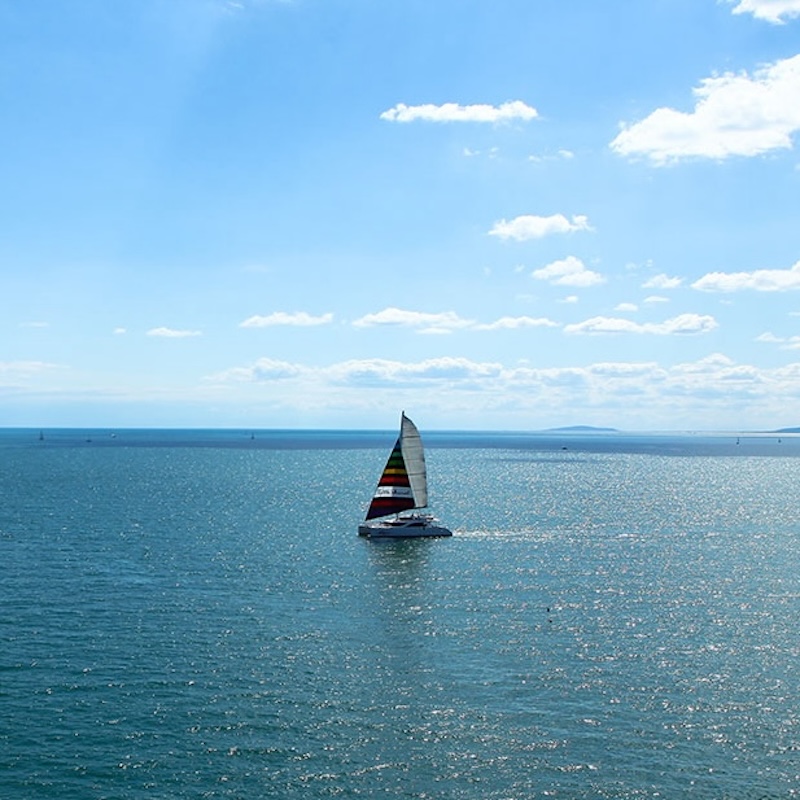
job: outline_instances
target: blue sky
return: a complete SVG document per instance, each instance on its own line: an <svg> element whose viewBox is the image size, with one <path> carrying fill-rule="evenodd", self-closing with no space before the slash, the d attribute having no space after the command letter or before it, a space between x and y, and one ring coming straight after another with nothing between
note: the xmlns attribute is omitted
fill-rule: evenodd
<svg viewBox="0 0 800 800"><path fill-rule="evenodd" d="M743 430L800 424L800 0L436 0L46 0L36 3L0 0L0 426L393 427L403 408L424 428L531 429L580 424L643 430Z"/></svg>

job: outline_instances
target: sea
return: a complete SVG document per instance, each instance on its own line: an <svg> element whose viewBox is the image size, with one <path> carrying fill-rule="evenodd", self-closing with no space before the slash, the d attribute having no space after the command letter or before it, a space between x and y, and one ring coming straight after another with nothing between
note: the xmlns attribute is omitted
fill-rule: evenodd
<svg viewBox="0 0 800 800"><path fill-rule="evenodd" d="M789 434L559 432L533 433L424 432L432 510L455 534L447 539L371 541L356 534L396 434L391 431L67 430L0 429L0 799L5 800L73 800L397 798L492 800L634 798L758 799L800 797L800 437Z"/></svg>

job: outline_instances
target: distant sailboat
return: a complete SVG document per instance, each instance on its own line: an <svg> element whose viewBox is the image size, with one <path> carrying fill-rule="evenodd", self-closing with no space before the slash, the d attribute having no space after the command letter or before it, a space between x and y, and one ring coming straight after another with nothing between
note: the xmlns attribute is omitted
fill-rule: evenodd
<svg viewBox="0 0 800 800"><path fill-rule="evenodd" d="M420 435L414 423L403 413L401 417L400 433L380 478L364 522L358 528L359 535L374 538L411 538L452 536L452 531L438 524L434 516L417 511L427 506L427 478L424 451Z"/></svg>

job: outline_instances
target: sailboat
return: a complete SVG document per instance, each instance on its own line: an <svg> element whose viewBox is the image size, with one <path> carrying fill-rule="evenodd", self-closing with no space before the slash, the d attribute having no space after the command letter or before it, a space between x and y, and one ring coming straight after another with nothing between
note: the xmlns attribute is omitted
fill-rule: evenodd
<svg viewBox="0 0 800 800"><path fill-rule="evenodd" d="M389 456L363 523L358 528L359 535L374 538L407 538L452 536L452 532L439 524L437 519L428 513L421 513L420 509L427 507L427 477L423 444L418 429L406 415L402 412L399 436Z"/></svg>

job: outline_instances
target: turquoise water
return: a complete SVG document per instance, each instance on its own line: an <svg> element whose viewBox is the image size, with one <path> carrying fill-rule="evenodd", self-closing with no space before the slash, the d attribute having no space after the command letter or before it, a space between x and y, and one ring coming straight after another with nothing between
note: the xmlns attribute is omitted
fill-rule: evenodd
<svg viewBox="0 0 800 800"><path fill-rule="evenodd" d="M726 437L434 434L426 437L433 509L455 533L451 540L370 542L355 535L394 433L262 432L73 432L4 431L0 440L0 797L10 800L49 798L493 798L796 798L800 781L800 555L800 442L794 437Z"/></svg>

